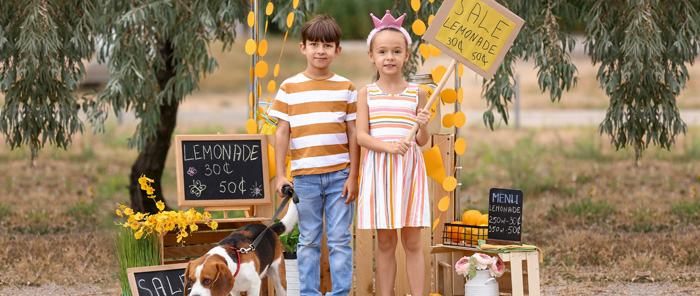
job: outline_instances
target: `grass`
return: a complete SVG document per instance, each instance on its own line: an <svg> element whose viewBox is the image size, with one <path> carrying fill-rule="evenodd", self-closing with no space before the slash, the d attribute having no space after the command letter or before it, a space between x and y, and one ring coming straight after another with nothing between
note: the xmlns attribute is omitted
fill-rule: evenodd
<svg viewBox="0 0 700 296"><path fill-rule="evenodd" d="M158 238L154 235L148 235L144 238L135 240L134 235L135 231L130 228L122 228L115 237L114 242L117 251L117 255L119 262L119 275L123 296L132 296L127 275L127 268L149 266L162 264L161 261L160 249L158 246Z"/></svg>

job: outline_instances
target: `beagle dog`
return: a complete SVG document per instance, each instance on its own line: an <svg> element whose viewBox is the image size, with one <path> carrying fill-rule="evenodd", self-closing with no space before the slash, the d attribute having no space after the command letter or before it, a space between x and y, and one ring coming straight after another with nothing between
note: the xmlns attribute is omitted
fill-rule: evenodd
<svg viewBox="0 0 700 296"><path fill-rule="evenodd" d="M258 223L246 225L234 231L217 245L201 257L189 262L185 272L185 294L191 296L226 296L231 295L238 296L245 291L247 296L255 296L260 295L261 279L268 275L274 285L277 296L286 295L286 272L282 253L283 249L278 237L279 235L289 233L298 219L296 205L290 201L288 211L281 221L270 226L269 231L265 231L263 237L254 250L244 253L240 251L250 247L253 242L264 230L266 226Z"/></svg>

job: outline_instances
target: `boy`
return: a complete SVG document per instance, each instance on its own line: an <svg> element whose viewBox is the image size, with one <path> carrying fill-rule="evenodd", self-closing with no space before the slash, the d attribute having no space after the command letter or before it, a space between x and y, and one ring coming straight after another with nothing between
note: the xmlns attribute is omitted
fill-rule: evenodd
<svg viewBox="0 0 700 296"><path fill-rule="evenodd" d="M356 142L355 127L357 91L350 81L329 71L330 64L341 52L340 42L341 30L333 18L328 15L319 15L306 23L302 29L301 53L306 56L307 66L304 71L284 81L281 85L269 115L279 119L275 137L275 156L277 177L276 186L278 194L282 195L281 188L290 183L285 176L286 168L285 163L287 148L291 147L291 174L293 178L293 187L299 198L298 210L300 235L297 254L300 277L300 295L320 295L320 260L323 229L323 218L325 214L326 229L332 285L332 290L327 296L348 295L352 284L353 261L350 243L352 234L350 228L353 222L354 204L358 191L359 147Z"/></svg>

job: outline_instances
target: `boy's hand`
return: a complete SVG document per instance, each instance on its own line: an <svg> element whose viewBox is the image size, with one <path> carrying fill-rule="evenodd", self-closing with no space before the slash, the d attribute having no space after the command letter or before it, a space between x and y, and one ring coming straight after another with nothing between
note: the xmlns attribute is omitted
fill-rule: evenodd
<svg viewBox="0 0 700 296"><path fill-rule="evenodd" d="M286 195L282 193L282 187L288 183L293 190L294 186L286 177L278 177L277 179L276 186L276 190L278 195L283 197Z"/></svg>
<svg viewBox="0 0 700 296"><path fill-rule="evenodd" d="M358 195L358 187L357 176L353 177L349 176L344 185L342 193L346 198L345 204L347 204L351 203L355 201Z"/></svg>
<svg viewBox="0 0 700 296"><path fill-rule="evenodd" d="M421 109L420 109L416 117L416 121L419 125L420 129L421 128L425 127L430 120L432 114L429 110Z"/></svg>
<svg viewBox="0 0 700 296"><path fill-rule="evenodd" d="M389 143L390 145L389 150L388 152L392 154L397 154L404 155L407 151L409 147L409 142L404 138L403 138L393 142Z"/></svg>

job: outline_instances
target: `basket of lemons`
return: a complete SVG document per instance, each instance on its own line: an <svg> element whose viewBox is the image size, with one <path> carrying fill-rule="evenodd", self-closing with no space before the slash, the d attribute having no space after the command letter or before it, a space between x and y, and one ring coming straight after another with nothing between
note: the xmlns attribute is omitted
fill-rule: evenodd
<svg viewBox="0 0 700 296"><path fill-rule="evenodd" d="M474 247L478 245L478 240L486 240L488 233L488 214L483 214L477 210L474 209L465 211L462 215L462 220L449 223L445 223L445 227L443 229L443 245L450 245L470 247Z"/></svg>

